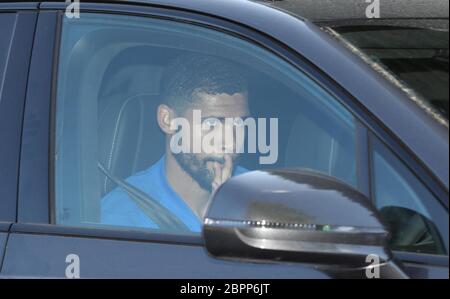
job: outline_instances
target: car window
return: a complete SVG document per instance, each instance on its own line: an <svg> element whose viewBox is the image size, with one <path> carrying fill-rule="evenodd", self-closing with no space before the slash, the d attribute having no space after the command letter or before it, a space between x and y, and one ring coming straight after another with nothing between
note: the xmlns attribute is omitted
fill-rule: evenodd
<svg viewBox="0 0 450 299"><path fill-rule="evenodd" d="M355 148L355 118L332 95L305 74L267 50L232 35L195 25L142 17L84 13L80 19L63 19L57 86L55 146L55 218L57 224L143 229L180 234L199 234L205 209L213 192L230 177L255 169L294 168L307 168L331 175L353 186L357 186Z"/></svg>
<svg viewBox="0 0 450 299"><path fill-rule="evenodd" d="M390 78L414 99L419 105L428 110L432 108L436 115L442 117L448 125L449 109L449 95L448 91L449 81L449 45L448 24L447 20L447 29L432 29L408 27L364 25L358 26L337 26L332 28L334 33L365 55L370 65L375 69Z"/></svg>
<svg viewBox="0 0 450 299"><path fill-rule="evenodd" d="M0 34L2 37L0 40L0 102L2 93L5 76L7 60L10 50L16 17L16 13L0 13Z"/></svg>
<svg viewBox="0 0 450 299"><path fill-rule="evenodd" d="M13 101L7 101L7 94L5 85L7 68L9 58L11 51L16 19L16 13L4 13L0 12L0 98L0 137L2 140L0 147L0 201L2 206L0 209L0 221L5 220L15 219L15 192L16 192L14 184L16 180L13 176L12 170L17 170L17 165L11 162L14 158L16 153L11 153L11 149L14 148L14 139L12 140L12 136L16 136L15 124L10 122L11 118L7 117L14 109L14 105L10 105ZM10 62L10 69L12 69L11 64Z"/></svg>
<svg viewBox="0 0 450 299"><path fill-rule="evenodd" d="M413 173L400 161L379 141L375 141L373 148L373 176L373 195L376 206L389 227L391 235L391 247L395 250L421 253L446 254L445 244L448 240L448 214L435 197ZM445 236L447 240L443 240Z"/></svg>

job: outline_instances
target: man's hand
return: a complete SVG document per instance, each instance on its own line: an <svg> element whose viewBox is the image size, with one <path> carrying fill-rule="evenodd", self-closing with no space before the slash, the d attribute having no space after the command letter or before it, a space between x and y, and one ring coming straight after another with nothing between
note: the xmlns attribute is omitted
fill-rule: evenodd
<svg viewBox="0 0 450 299"><path fill-rule="evenodd" d="M232 156L226 155L224 157L225 162L223 164L216 162L214 162L214 171L215 175L214 180L212 184L212 189L213 193L227 180L231 177L233 169L233 161L231 157Z"/></svg>

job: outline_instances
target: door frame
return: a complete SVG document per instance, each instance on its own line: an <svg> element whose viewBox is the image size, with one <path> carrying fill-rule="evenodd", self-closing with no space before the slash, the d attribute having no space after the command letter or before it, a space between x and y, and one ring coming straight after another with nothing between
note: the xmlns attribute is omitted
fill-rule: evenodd
<svg viewBox="0 0 450 299"><path fill-rule="evenodd" d="M47 3L41 6L36 33L35 47L32 58L25 113L23 141L27 148L21 152L18 213L18 223L11 226L11 232L67 236L75 236L125 240L134 240L203 246L202 237L173 236L141 231L127 232L110 229L63 227L54 225L54 174L54 140L56 84L61 21L66 3ZM370 173L368 169L368 131L372 132L394 151L441 201L448 211L448 193L433 178L418 159L407 149L356 99L334 80L299 54L277 40L241 24L203 14L159 7L112 4L81 3L81 11L135 15L173 20L179 22L192 23L216 29L249 41L269 50L298 68L310 77L342 103L358 119L358 158L357 165L359 177L363 182L358 186L364 194L370 191ZM37 113L41 124L39 127L34 126L32 116Z"/></svg>

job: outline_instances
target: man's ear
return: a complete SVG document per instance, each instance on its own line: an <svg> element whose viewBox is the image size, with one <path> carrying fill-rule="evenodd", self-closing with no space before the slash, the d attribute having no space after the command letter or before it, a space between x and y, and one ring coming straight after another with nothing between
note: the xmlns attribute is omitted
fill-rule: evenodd
<svg viewBox="0 0 450 299"><path fill-rule="evenodd" d="M176 130L171 130L170 125L172 120L175 116L175 114L173 110L166 105L162 104L158 106L157 111L157 118L158 124L162 131L166 134L174 134Z"/></svg>

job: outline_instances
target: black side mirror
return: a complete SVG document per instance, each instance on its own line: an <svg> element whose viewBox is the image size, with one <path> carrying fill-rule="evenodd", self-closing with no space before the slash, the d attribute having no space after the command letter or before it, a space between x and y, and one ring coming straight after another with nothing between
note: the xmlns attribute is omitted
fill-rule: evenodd
<svg viewBox="0 0 450 299"><path fill-rule="evenodd" d="M204 223L203 233L207 251L212 255L219 258L260 261L289 261L344 268L359 268L368 266L367 257L372 254L378 258L380 264L385 264L392 259L388 246L388 233L375 210L366 197L351 187L333 178L314 172L290 170L274 170L272 171L253 171L232 178L220 187L210 204Z"/></svg>

